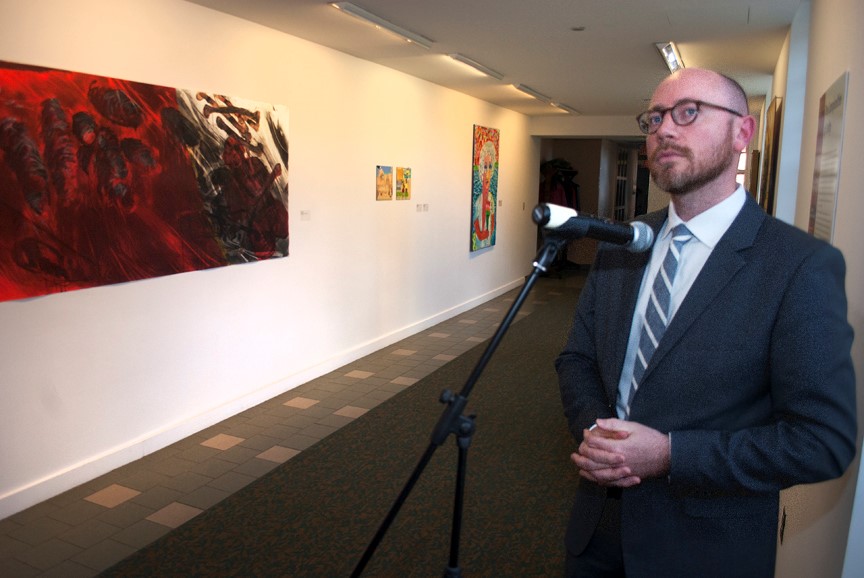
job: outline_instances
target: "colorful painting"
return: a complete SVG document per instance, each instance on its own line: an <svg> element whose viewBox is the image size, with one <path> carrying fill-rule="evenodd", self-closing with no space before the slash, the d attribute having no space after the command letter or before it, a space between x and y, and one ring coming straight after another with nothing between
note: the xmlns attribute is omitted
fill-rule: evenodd
<svg viewBox="0 0 864 578"><path fill-rule="evenodd" d="M496 239L496 221L497 189L499 169L499 130L480 126L474 124L473 145L473 165L471 223L471 252L495 245Z"/></svg>
<svg viewBox="0 0 864 578"><path fill-rule="evenodd" d="M288 117L286 108L224 96L58 70L0 62L0 301L10 300L280 257L288 256Z"/></svg>
<svg viewBox="0 0 864 578"><path fill-rule="evenodd" d="M393 199L393 170L391 166L382 166L380 165L376 167L376 200L383 201L388 201Z"/></svg>
<svg viewBox="0 0 864 578"><path fill-rule="evenodd" d="M404 167L397 167L396 172L396 200L411 200L411 169Z"/></svg>

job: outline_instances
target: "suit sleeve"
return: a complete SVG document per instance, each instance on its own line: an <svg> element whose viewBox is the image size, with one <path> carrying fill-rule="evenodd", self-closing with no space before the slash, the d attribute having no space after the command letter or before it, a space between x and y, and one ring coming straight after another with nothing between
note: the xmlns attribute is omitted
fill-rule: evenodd
<svg viewBox="0 0 864 578"><path fill-rule="evenodd" d="M577 443L581 443L583 430L591 426L598 417L614 417L614 402L610 403L600 373L597 356L597 345L595 341L597 265L592 270L580 295L574 318L565 347L555 361L563 407L569 428Z"/></svg>
<svg viewBox="0 0 864 578"><path fill-rule="evenodd" d="M855 377L850 352L854 333L847 320L847 302L844 289L845 265L841 253L829 245L820 243L799 265L782 295L769 342L767 374L772 413L769 423L733 431L672 431L671 484L724 491L771 492L804 483L813 483L839 477L849 465L856 452Z"/></svg>

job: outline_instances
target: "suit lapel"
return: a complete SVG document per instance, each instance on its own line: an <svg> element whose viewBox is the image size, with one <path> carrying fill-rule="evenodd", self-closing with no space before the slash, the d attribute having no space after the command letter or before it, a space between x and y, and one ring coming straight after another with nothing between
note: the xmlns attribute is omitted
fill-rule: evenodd
<svg viewBox="0 0 864 578"><path fill-rule="evenodd" d="M722 290L747 263L744 251L752 246L765 217L765 213L748 194L747 201L738 215L712 252L671 322L646 370L646 376L684 336L687 330L701 314L717 297Z"/></svg>

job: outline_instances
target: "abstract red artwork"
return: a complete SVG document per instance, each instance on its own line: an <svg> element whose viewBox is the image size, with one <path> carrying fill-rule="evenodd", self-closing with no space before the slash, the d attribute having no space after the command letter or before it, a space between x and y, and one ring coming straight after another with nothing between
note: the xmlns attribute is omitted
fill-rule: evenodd
<svg viewBox="0 0 864 578"><path fill-rule="evenodd" d="M288 252L288 173L287 108L213 94L52 69L0 62L0 301L4 301L285 256Z"/></svg>

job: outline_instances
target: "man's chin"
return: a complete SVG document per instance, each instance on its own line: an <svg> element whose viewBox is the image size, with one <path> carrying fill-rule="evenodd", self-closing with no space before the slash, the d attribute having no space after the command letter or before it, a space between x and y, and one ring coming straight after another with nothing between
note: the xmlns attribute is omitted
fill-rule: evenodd
<svg viewBox="0 0 864 578"><path fill-rule="evenodd" d="M652 175L655 184L662 190L671 194L680 194L683 192L679 182L670 174L666 170L658 175Z"/></svg>
<svg viewBox="0 0 864 578"><path fill-rule="evenodd" d="M667 179L658 179L654 178L653 180L655 185L660 189L670 195L675 196L681 196L686 194L694 188L690 182L685 182L683 183L675 180Z"/></svg>

